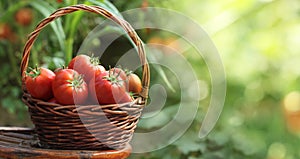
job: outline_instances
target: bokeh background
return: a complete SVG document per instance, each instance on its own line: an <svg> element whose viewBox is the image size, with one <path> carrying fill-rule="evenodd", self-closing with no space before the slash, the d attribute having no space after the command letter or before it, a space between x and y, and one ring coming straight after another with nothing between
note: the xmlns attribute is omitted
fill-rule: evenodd
<svg viewBox="0 0 300 159"><path fill-rule="evenodd" d="M132 154L130 158L153 159L253 159L296 159L300 158L300 99L300 1L296 0L202 0L170 1L150 0L129 0L125 1L117 0L19 0L0 0L0 126L32 126L26 107L21 100L21 87L19 67L22 51L27 36L34 28L38 22L60 7L81 3L100 5L108 8L117 14L128 9L152 7L162 7L178 11L194 19L208 33L218 49L226 70L227 87L226 100L222 114L214 130L204 139L198 139L198 133L209 102L211 85L209 71L204 61L192 47L182 54L191 64L198 74L202 94L197 116L193 124L181 138L167 147L156 151L143 154ZM79 12L61 18L43 31L32 49L31 66L36 64L54 69L68 62L75 54L84 38L103 18L93 15ZM177 110L180 99L180 92L173 92L167 84L176 77L162 67L162 72L154 68L152 74L151 82L165 85L168 93L167 102L162 113L151 118L141 120L138 129L142 131L148 131L157 129L172 119ZM144 29L137 31L145 43L168 45L173 48L180 50L181 45L176 42L176 36L168 32L159 30ZM110 56L117 56L130 49L130 45L125 37L121 37L113 43L120 47L111 47L106 51L115 53L103 57L102 62L106 66L116 61ZM111 34L116 34L114 28L102 34L104 38L109 38ZM101 41L95 41L95 45L101 45ZM163 75L168 77L170 81L164 80ZM178 90L176 83L173 89ZM187 105L185 109L190 109Z"/></svg>

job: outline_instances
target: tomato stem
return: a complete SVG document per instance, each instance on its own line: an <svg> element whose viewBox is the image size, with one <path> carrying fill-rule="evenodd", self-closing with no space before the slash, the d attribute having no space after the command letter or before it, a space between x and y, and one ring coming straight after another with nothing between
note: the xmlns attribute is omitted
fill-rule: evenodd
<svg viewBox="0 0 300 159"><path fill-rule="evenodd" d="M134 72L128 69L124 69L124 71L127 77L131 74Z"/></svg>
<svg viewBox="0 0 300 159"><path fill-rule="evenodd" d="M29 69L29 72L25 72L27 76L29 76L34 79L34 78L38 77L41 73L41 69L39 68L38 67L36 64L35 68L30 68L32 67L27 68Z"/></svg>
<svg viewBox="0 0 300 159"><path fill-rule="evenodd" d="M121 85L121 81L122 82L125 80L120 80L118 79L120 75L120 71L116 76L115 73L116 73L115 70L111 71L111 69L107 72L109 72L109 75L108 76L104 76L103 79L105 79L109 81L113 84Z"/></svg>
<svg viewBox="0 0 300 159"><path fill-rule="evenodd" d="M83 75L73 74L73 78L72 80L68 80L66 81L70 84L66 84L68 85L66 86L73 87L75 91L76 92L83 87L84 79L83 80Z"/></svg>
<svg viewBox="0 0 300 159"><path fill-rule="evenodd" d="M90 62L95 66L99 65L100 63L100 61L98 57L94 57L94 54L92 54L90 58Z"/></svg>

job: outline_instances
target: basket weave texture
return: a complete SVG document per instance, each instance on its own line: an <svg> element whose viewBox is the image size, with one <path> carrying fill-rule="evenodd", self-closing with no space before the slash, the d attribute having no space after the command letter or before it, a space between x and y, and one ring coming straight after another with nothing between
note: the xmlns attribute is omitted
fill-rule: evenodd
<svg viewBox="0 0 300 159"><path fill-rule="evenodd" d="M148 90L150 77L149 67L145 55L144 47L142 42L134 30L128 22L121 18L114 15L104 8L97 6L90 6L79 4L58 9L48 17L41 21L29 36L23 51L23 55L20 68L21 72L23 87L23 95L22 100L28 107L32 122L35 126L35 130L39 141L38 145L44 148L65 149L83 149L87 150L98 149L122 149L128 144L132 137L142 111L145 105L148 94ZM32 98L30 94L26 90L25 84L24 84L26 75L25 72L28 66L28 62L30 55L30 50L34 42L38 35L45 26L59 17L80 10L99 14L115 22L125 30L135 45L142 65L142 83L143 87L142 91L134 101L129 103L104 105L63 105L46 102L41 100Z"/></svg>

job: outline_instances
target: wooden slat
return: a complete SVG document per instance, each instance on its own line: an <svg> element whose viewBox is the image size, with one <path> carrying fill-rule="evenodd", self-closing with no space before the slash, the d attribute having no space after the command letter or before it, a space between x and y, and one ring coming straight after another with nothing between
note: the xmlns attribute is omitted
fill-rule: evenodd
<svg viewBox="0 0 300 159"><path fill-rule="evenodd" d="M73 158L77 159L81 158L100 159L123 159L127 158L130 154L131 150L131 146L127 145L124 149L120 150L101 150L97 151L75 150L60 150L46 149L31 147L29 142L34 142L33 133L33 129L20 129L6 128L0 127L0 158L18 159L20 158L25 159L29 159L33 158L38 159L69 159Z"/></svg>
<svg viewBox="0 0 300 159"><path fill-rule="evenodd" d="M33 139L33 136L31 135L19 133L9 132L2 132L4 133L0 133L1 134L5 136L14 137L14 138L18 138L26 140L30 140Z"/></svg>
<svg viewBox="0 0 300 159"><path fill-rule="evenodd" d="M0 135L0 141L10 142L10 143L14 144L18 144L22 143L23 140L18 138L10 137L8 136Z"/></svg>
<svg viewBox="0 0 300 159"><path fill-rule="evenodd" d="M122 150L116 151L117 150L96 151L86 151L80 150L82 151L70 150L55 150L45 149L29 148L13 147L5 145L0 144L0 157L15 159L21 158L24 159L33 159L31 158L39 159L43 158L48 159L71 159L78 158L83 159L87 158L94 159L123 159L127 158L130 154L131 150L131 147L129 146Z"/></svg>
<svg viewBox="0 0 300 159"><path fill-rule="evenodd" d="M1 141L0 142L0 146L13 147L16 145L9 143L11 142Z"/></svg>

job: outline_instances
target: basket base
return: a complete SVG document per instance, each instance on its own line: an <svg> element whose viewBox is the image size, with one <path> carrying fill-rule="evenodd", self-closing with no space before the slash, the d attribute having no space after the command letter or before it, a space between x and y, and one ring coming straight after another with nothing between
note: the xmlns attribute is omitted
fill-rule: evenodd
<svg viewBox="0 0 300 159"><path fill-rule="evenodd" d="M35 128L36 138L38 142L33 144L39 147L55 149L96 150L105 149L103 150L111 149L118 150L122 149L130 142L142 111L144 107L144 102L138 100L138 99L133 102L119 104L101 105L84 105L80 106L72 105L62 105L46 102L32 98L25 90L24 92L22 100L28 106L28 110Z"/></svg>
<svg viewBox="0 0 300 159"><path fill-rule="evenodd" d="M131 147L128 143L123 149L119 150L62 150L48 149L32 147L30 144L36 142L34 135L35 135L33 130L25 129L21 128L14 128L0 127L0 158L51 158L55 159L76 158L82 158L105 159L126 159L130 155L131 151Z"/></svg>

